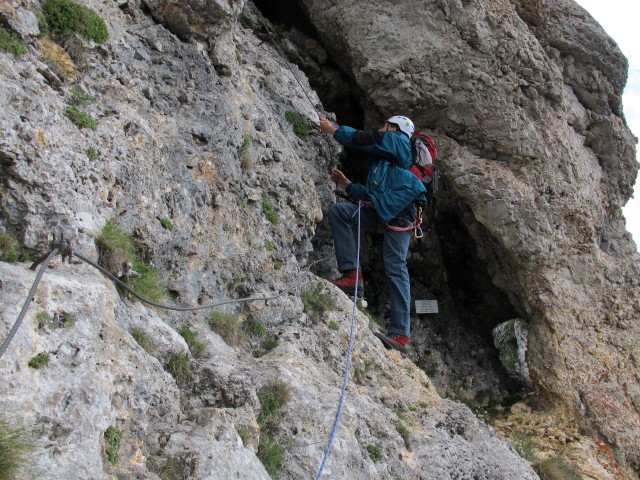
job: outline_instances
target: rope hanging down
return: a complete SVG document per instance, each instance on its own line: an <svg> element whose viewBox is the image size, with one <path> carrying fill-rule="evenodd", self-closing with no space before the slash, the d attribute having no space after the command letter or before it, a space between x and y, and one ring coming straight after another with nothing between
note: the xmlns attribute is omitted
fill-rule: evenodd
<svg viewBox="0 0 640 480"><path fill-rule="evenodd" d="M348 380L351 358L354 337L355 323L355 319L357 304L358 280L361 236L360 225L360 216L361 204L359 203L356 211L353 216L358 215L357 255L356 256L356 280L355 284L351 322L350 337L348 349L342 389L337 411L332 432L329 441L322 463L317 476L317 480L321 478L332 447L333 441L340 423L341 415L345 397Z"/></svg>

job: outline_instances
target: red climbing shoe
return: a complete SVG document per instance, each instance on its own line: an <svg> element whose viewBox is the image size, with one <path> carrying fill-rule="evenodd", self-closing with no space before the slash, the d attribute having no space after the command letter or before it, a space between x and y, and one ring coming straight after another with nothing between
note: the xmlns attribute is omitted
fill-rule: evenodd
<svg viewBox="0 0 640 480"><path fill-rule="evenodd" d="M356 284L356 270L354 269L352 270L348 270L344 272L342 277L338 279L334 280L327 280L336 286L349 295L353 295ZM363 280L362 273L358 270L358 297L362 297L363 293Z"/></svg>
<svg viewBox="0 0 640 480"><path fill-rule="evenodd" d="M374 332L374 335L381 340L385 348L398 350L402 353L407 353L408 350L406 346L410 339L406 335L394 334L385 335L379 332Z"/></svg>

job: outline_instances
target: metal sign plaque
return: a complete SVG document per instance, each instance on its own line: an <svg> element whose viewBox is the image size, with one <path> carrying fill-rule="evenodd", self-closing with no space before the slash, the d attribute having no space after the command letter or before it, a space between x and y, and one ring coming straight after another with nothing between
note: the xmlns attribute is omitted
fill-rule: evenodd
<svg viewBox="0 0 640 480"><path fill-rule="evenodd" d="M439 313L437 300L415 300L415 309L417 314L422 314Z"/></svg>

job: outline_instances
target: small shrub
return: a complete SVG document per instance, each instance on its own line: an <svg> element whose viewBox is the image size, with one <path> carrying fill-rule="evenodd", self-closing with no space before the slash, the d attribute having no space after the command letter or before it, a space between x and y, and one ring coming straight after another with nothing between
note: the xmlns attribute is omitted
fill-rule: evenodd
<svg viewBox="0 0 640 480"><path fill-rule="evenodd" d="M285 450L278 442L269 435L261 435L259 445L258 444L257 456L262 463L269 474L270 475L275 478L279 478L279 471L284 460L284 456Z"/></svg>
<svg viewBox="0 0 640 480"><path fill-rule="evenodd" d="M357 299L357 306L360 311L369 319L370 324L372 323L378 326L379 327L383 328L385 327L377 316L367 308L364 306L361 299Z"/></svg>
<svg viewBox="0 0 640 480"><path fill-rule="evenodd" d="M258 337L263 337L267 335L267 330L265 326L261 323L253 319L246 319L242 324L242 328L247 334Z"/></svg>
<svg viewBox="0 0 640 480"><path fill-rule="evenodd" d="M518 434L509 438L517 453L524 459L531 463L537 462L539 459L537 454L539 447L532 434Z"/></svg>
<svg viewBox="0 0 640 480"><path fill-rule="evenodd" d="M123 434L121 430L113 426L109 426L104 433L105 445L105 450L108 460L113 464L117 463L119 459L119 451Z"/></svg>
<svg viewBox="0 0 640 480"><path fill-rule="evenodd" d="M24 44L20 40L17 34L7 29L0 25L0 50L10 53L16 57L18 57L27 53L27 50Z"/></svg>
<svg viewBox="0 0 640 480"><path fill-rule="evenodd" d="M226 343L232 346L236 346L245 340L245 333L237 316L232 314L219 311L213 311L209 319L209 326L220 335Z"/></svg>
<svg viewBox="0 0 640 480"><path fill-rule="evenodd" d="M308 126L306 122L297 112L291 111L286 111L285 114L285 119L292 125L294 133L302 140L306 140L308 136Z"/></svg>
<svg viewBox="0 0 640 480"><path fill-rule="evenodd" d="M16 237L12 234L7 232L0 232L0 261L9 262L13 263L18 261L20 251L19 246L19 242Z"/></svg>
<svg viewBox="0 0 640 480"><path fill-rule="evenodd" d="M105 225L96 240L96 244L102 248L114 254L117 250L121 249L128 254L133 254L133 242L129 236L113 221L109 220Z"/></svg>
<svg viewBox="0 0 640 480"><path fill-rule="evenodd" d="M41 38L41 49L43 60L56 75L63 81L71 81L79 77L79 75L75 64L68 53L63 48L53 41L47 38Z"/></svg>
<svg viewBox="0 0 640 480"><path fill-rule="evenodd" d="M189 478L191 471L190 467L184 458L173 458L168 461L162 468L158 474L159 477L163 480L183 480Z"/></svg>
<svg viewBox="0 0 640 480"><path fill-rule="evenodd" d="M46 327L51 327L53 324L53 318L48 314L44 312L41 312L36 315L36 318L38 322L38 328L43 329Z"/></svg>
<svg viewBox="0 0 640 480"><path fill-rule="evenodd" d="M338 323L334 321L330 321L328 325L328 326L330 329L338 331L340 328L339 324Z"/></svg>
<svg viewBox="0 0 640 480"><path fill-rule="evenodd" d="M85 152L87 156L88 160L92 162L97 160L99 158L99 154L97 150L93 147L88 147Z"/></svg>
<svg viewBox="0 0 640 480"><path fill-rule="evenodd" d="M170 219L166 218L162 218L160 221L162 227L167 230L169 231L173 231L174 227Z"/></svg>
<svg viewBox="0 0 640 480"><path fill-rule="evenodd" d="M61 327L64 328L69 328L75 325L76 320L74 316L70 314L64 312L60 315L61 321Z"/></svg>
<svg viewBox="0 0 640 480"><path fill-rule="evenodd" d="M275 437L275 432L280 421L279 409L289 400L290 396L289 388L286 384L279 382L259 392L258 396L261 406L261 410L258 416L257 421L261 429L260 440L258 447L257 455L271 476L277 478L279 470L284 460L284 456L285 450L279 443Z"/></svg>
<svg viewBox="0 0 640 480"><path fill-rule="evenodd" d="M397 424L396 429L403 439L405 446L408 451L412 451L412 442L409 430L406 426L402 424Z"/></svg>
<svg viewBox="0 0 640 480"><path fill-rule="evenodd" d="M254 356L256 357L260 357L266 354L277 347L278 346L278 342L274 338L268 337L268 338L264 340L262 344L262 348L261 348L254 352Z"/></svg>
<svg viewBox="0 0 640 480"><path fill-rule="evenodd" d="M97 130L97 121L90 116L86 113L73 106L68 106L65 110L65 114L79 129L85 128L89 128L93 130Z"/></svg>
<svg viewBox="0 0 640 480"><path fill-rule="evenodd" d="M262 205L263 211L265 215L270 222L275 225L279 224L280 219L278 214L267 198L262 198Z"/></svg>
<svg viewBox="0 0 640 480"><path fill-rule="evenodd" d="M274 246L273 245L269 240L265 240L264 245L265 243L265 249L269 252L273 251L274 250Z"/></svg>
<svg viewBox="0 0 640 480"><path fill-rule="evenodd" d="M204 343L198 340L198 333L194 332L186 325L181 327L178 333L182 336L189 347L192 351L199 354L205 351L206 347Z"/></svg>
<svg viewBox="0 0 640 480"><path fill-rule="evenodd" d="M534 463L533 468L539 476L541 480L580 480L581 476L577 471L566 462L563 458L557 456Z"/></svg>
<svg viewBox="0 0 640 480"><path fill-rule="evenodd" d="M105 23L101 17L92 9L68 0L45 0L42 4L42 20L41 30L49 32L58 38L68 36L74 32L79 34L85 38L100 43L104 43L108 40L109 34Z"/></svg>
<svg viewBox="0 0 640 480"><path fill-rule="evenodd" d="M35 448L26 430L14 426L0 418L0 480L12 480L16 478L21 478L20 473L29 468L29 457Z"/></svg>
<svg viewBox="0 0 640 480"><path fill-rule="evenodd" d="M309 290L306 290L302 293L301 298L306 312L313 317L319 317L328 311L336 308L336 305L333 299L327 294L323 293L324 287L322 283L318 282L314 288Z"/></svg>
<svg viewBox="0 0 640 480"><path fill-rule="evenodd" d="M157 346L153 340L147 332L141 328L135 327L130 330L130 333L134 339L147 353L152 354L156 350Z"/></svg>
<svg viewBox="0 0 640 480"><path fill-rule="evenodd" d="M41 369L48 365L50 358L49 353L40 353L35 356L28 362L28 366L35 369Z"/></svg>
<svg viewBox="0 0 640 480"><path fill-rule="evenodd" d="M384 457L380 448L374 445L368 445L367 447L367 451L369 455L369 456L376 464L384 459Z"/></svg>
<svg viewBox="0 0 640 480"><path fill-rule="evenodd" d="M115 255L119 252L123 252L123 257L131 262L133 269L141 275L139 278L135 278L129 279L129 285L136 293L149 300L156 302L161 302L167 295L167 290L160 270L150 266L148 263L139 259L134 250L134 241L114 222L109 220L105 225L96 240L96 244L105 251Z"/></svg>
<svg viewBox="0 0 640 480"><path fill-rule="evenodd" d="M81 105L85 104L94 103L96 99L78 90L74 89L70 89L69 92L71 95L71 99L70 103L74 105Z"/></svg>
<svg viewBox="0 0 640 480"><path fill-rule="evenodd" d="M254 164L253 160L250 153L250 149L252 142L252 137L249 135L245 135L243 139L243 144L241 148L241 167L246 170L250 169Z"/></svg>
<svg viewBox="0 0 640 480"><path fill-rule="evenodd" d="M281 269L283 265L283 262L278 260L275 260L273 264L274 265L274 269L277 270Z"/></svg>
<svg viewBox="0 0 640 480"><path fill-rule="evenodd" d="M192 368L191 361L188 354L174 354L169 360L167 364L167 370L174 378L179 385L185 385L192 380L195 376Z"/></svg>
<svg viewBox="0 0 640 480"><path fill-rule="evenodd" d="M162 302L167 296L167 290L164 279L160 270L151 266L147 263L137 258L132 262L133 269L141 275L141 277L129 279L129 283L133 290L144 298L156 302Z"/></svg>

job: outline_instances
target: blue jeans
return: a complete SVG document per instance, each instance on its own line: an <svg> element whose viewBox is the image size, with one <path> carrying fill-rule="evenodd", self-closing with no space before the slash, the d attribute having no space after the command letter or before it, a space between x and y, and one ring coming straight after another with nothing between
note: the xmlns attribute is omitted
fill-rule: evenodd
<svg viewBox="0 0 640 480"><path fill-rule="evenodd" d="M384 231L383 254L384 269L389 283L390 299L390 318L387 332L401 335L410 336L410 282L406 261L412 230L404 231L395 231L385 227ZM357 233L358 218L357 211L358 206L350 203L338 203L329 208L328 219L332 232L338 268L341 272L348 270L356 269L357 242L353 232ZM361 209L360 216L361 231L377 231L379 222L377 214L373 208L366 206Z"/></svg>

